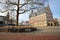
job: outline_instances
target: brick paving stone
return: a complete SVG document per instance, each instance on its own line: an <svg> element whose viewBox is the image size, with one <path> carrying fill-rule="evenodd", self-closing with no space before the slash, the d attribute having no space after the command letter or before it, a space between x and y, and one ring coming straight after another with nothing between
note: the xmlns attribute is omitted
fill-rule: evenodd
<svg viewBox="0 0 60 40"><path fill-rule="evenodd" d="M25 34L0 34L0 40L60 40L60 35L37 35Z"/></svg>

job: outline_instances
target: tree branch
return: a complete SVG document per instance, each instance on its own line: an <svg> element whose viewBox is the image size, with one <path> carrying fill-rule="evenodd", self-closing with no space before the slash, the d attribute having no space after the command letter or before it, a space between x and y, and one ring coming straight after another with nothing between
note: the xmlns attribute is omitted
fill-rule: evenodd
<svg viewBox="0 0 60 40"><path fill-rule="evenodd" d="M2 13L9 11L7 10L16 11L16 9L15 9L8 9L4 11L0 11Z"/></svg>
<svg viewBox="0 0 60 40"><path fill-rule="evenodd" d="M13 5L19 5L16 3L14 3L8 0L9 3Z"/></svg>

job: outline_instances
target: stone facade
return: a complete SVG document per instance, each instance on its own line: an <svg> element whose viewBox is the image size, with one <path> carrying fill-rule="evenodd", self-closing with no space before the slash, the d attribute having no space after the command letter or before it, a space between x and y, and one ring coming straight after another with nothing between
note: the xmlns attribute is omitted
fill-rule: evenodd
<svg viewBox="0 0 60 40"><path fill-rule="evenodd" d="M46 14L41 14L35 17L30 18L30 24L34 26L47 26L47 20L46 22L47 18L46 20Z"/></svg>

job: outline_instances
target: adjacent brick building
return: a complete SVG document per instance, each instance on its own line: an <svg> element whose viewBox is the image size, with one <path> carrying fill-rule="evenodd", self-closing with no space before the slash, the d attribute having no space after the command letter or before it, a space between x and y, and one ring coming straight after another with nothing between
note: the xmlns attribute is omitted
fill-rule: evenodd
<svg viewBox="0 0 60 40"><path fill-rule="evenodd" d="M53 15L50 9L49 4L48 6L35 13L31 14L30 15L30 22L29 20L30 25L35 26L57 26L58 25L57 20L53 18Z"/></svg>

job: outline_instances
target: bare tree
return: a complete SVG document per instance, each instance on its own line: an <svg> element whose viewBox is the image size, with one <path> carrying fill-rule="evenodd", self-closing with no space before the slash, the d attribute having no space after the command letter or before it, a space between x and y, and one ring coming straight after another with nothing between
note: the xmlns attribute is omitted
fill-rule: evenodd
<svg viewBox="0 0 60 40"><path fill-rule="evenodd" d="M11 11L16 11L17 15L16 13L16 26L18 26L18 22L19 14L22 14L31 10L34 9L34 12L36 10L40 10L40 8L45 4L43 3L47 0L23 0L23 2L25 3L20 3L22 0L0 0L1 7L3 4L3 8L4 10L1 9L0 12L4 12ZM15 8L14 9L14 7L15 7Z"/></svg>

